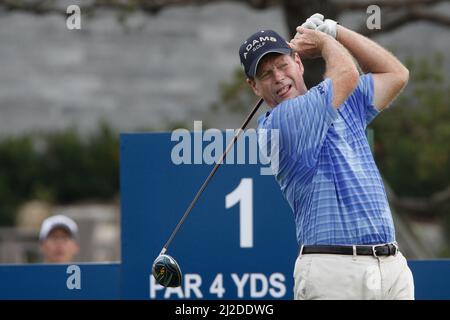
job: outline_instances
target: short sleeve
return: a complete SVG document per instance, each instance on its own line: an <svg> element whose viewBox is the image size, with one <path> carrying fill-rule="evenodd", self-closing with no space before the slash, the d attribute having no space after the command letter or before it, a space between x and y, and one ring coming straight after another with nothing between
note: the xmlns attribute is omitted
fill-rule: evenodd
<svg viewBox="0 0 450 320"><path fill-rule="evenodd" d="M327 79L316 86L312 88L304 95L284 101L274 109L269 118L271 129L278 129L280 142L280 155L290 157L296 160L303 161L305 165L311 166L315 163L329 128L338 115L337 111L332 107L332 83L331 79Z"/></svg>
<svg viewBox="0 0 450 320"><path fill-rule="evenodd" d="M373 77L371 73L369 73L360 76L358 85L353 92L349 97L344 104L346 108L348 108L353 117L362 125L364 130L370 122L378 115L380 111L373 105L374 87Z"/></svg>

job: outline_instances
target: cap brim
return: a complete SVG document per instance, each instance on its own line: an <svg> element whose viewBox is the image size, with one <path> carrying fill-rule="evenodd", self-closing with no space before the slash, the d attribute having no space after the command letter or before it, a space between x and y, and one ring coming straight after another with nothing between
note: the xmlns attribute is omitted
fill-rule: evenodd
<svg viewBox="0 0 450 320"><path fill-rule="evenodd" d="M277 49L272 49L263 53L254 61L250 67L248 76L249 74L253 79L256 75L257 67L261 59L266 55L270 53L290 54L292 53L292 49L288 48L279 48Z"/></svg>
<svg viewBox="0 0 450 320"><path fill-rule="evenodd" d="M40 240L42 241L48 238L51 233L56 229L65 230L70 237L75 239L76 238L76 234L70 227L65 224L56 224L51 227L51 229L50 227L46 233L41 235Z"/></svg>

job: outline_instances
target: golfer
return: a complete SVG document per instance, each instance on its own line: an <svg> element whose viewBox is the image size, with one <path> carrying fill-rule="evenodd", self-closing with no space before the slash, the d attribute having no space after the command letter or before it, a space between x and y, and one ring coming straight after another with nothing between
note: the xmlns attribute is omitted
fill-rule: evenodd
<svg viewBox="0 0 450 320"><path fill-rule="evenodd" d="M276 147L279 164L275 177L294 214L299 252L294 269L294 299L414 299L414 287L412 274L396 243L394 226L382 179L373 158L365 133L366 126L393 101L407 83L410 72L393 55L379 45L358 33L354 32L316 13L297 29L297 35L288 43L274 31L264 30L251 35L240 47L240 58L249 84L256 95L263 98L271 109L259 119L258 129L279 130L279 140L267 142ZM326 63L326 70L321 83L308 90L303 79L304 70L302 59L314 58L322 56ZM364 74L359 75L356 62Z"/></svg>

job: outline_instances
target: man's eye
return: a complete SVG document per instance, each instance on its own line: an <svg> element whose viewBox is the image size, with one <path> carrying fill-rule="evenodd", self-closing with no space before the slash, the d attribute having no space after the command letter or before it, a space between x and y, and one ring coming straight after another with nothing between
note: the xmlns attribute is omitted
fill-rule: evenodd
<svg viewBox="0 0 450 320"><path fill-rule="evenodd" d="M269 76L269 72L265 72L261 74L260 79L267 79Z"/></svg>

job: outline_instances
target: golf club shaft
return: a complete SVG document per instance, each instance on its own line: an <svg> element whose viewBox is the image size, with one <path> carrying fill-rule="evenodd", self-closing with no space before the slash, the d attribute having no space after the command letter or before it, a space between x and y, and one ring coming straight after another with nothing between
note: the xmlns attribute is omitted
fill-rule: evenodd
<svg viewBox="0 0 450 320"><path fill-rule="evenodd" d="M234 136L232 141L228 145L224 152L200 188L179 222L172 233L169 239L164 246L160 254L165 254L165 253L179 229L186 219L199 198L205 189L211 179L214 175L218 168L222 163L229 151L237 140L252 118L263 102L262 97L256 104L250 113L245 120L241 127L237 131Z"/></svg>

